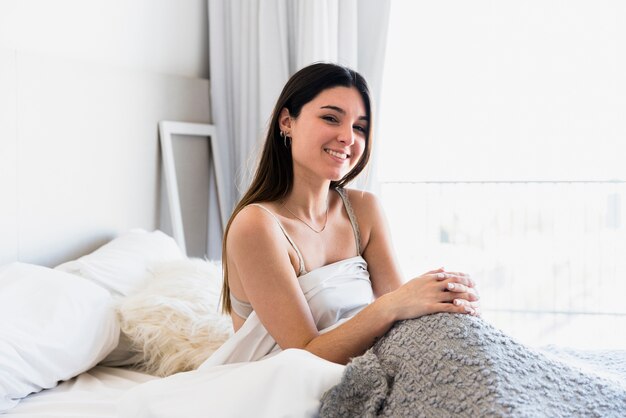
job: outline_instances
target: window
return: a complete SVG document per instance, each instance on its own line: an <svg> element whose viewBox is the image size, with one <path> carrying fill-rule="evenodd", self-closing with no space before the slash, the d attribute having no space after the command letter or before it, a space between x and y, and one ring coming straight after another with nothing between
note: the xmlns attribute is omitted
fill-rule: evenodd
<svg viewBox="0 0 626 418"><path fill-rule="evenodd" d="M626 18L626 5L617 0L596 2L589 1L465 2L459 0L438 2L399 0L392 4L381 109L379 177L383 199L402 266L409 277L438 266L470 272L478 280L485 318L524 342L535 345L552 343L587 348L626 348L626 334L614 330L626 329L626 304L619 299L626 294L626 182L626 65L626 26L618 24Z"/></svg>

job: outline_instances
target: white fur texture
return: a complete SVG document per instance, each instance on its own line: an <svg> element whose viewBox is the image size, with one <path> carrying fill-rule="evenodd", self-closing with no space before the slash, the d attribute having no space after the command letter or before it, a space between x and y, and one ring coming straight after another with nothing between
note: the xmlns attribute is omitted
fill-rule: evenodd
<svg viewBox="0 0 626 418"><path fill-rule="evenodd" d="M154 268L152 277L136 292L121 300L117 308L122 332L132 341L132 348L142 354L142 361L138 366L142 371L159 376L167 376L177 372L194 370L232 335L232 323L229 316L222 315L219 311L219 301L222 282L221 268L218 263L197 259L187 259L164 263Z"/></svg>

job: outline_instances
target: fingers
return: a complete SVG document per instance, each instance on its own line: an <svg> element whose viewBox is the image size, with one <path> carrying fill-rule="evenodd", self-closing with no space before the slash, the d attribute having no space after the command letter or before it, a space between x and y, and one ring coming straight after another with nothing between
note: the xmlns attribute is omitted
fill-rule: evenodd
<svg viewBox="0 0 626 418"><path fill-rule="evenodd" d="M431 273L430 275L437 279L435 280L442 281L448 279L452 279L456 281L463 282L467 282L467 280L462 276L458 276L454 274L445 272L440 272L436 273Z"/></svg>
<svg viewBox="0 0 626 418"><path fill-rule="evenodd" d="M455 300L459 300L469 302L477 302L478 300L473 294L469 293L460 293L446 292L442 292L442 295L440 301L443 302L453 303Z"/></svg>
<svg viewBox="0 0 626 418"><path fill-rule="evenodd" d="M467 278L470 278L470 275L466 273L462 272L445 272L447 273L455 276L459 276Z"/></svg>
<svg viewBox="0 0 626 418"><path fill-rule="evenodd" d="M440 281L449 279L452 281L463 284L470 287L474 287L475 283L468 274L462 273L441 272L436 274L436 279Z"/></svg>
<svg viewBox="0 0 626 418"><path fill-rule="evenodd" d="M462 306L464 308L465 312L475 316L480 316L480 306L478 302L471 302L467 300L463 299L454 299L453 304L460 307Z"/></svg>
<svg viewBox="0 0 626 418"><path fill-rule="evenodd" d="M455 300L460 299L458 300L463 300L469 302L477 302L479 299L477 295L473 293L473 289L467 288L468 292L462 292L442 291L440 294L440 302L446 302L451 303Z"/></svg>
<svg viewBox="0 0 626 418"><path fill-rule="evenodd" d="M457 272L459 273L449 273L447 274L452 274L454 278L458 278L458 282L470 287L475 287L475 283L474 281L469 274L463 273Z"/></svg>
<svg viewBox="0 0 626 418"><path fill-rule="evenodd" d="M470 302L464 299L454 299L453 304L458 307L462 307L466 313L474 315L476 312L476 308L474 308Z"/></svg>
<svg viewBox="0 0 626 418"><path fill-rule="evenodd" d="M455 293L454 298L461 298L466 299L470 301L476 301L480 298L476 289L463 284L451 282L447 282L445 285L445 289L451 293Z"/></svg>

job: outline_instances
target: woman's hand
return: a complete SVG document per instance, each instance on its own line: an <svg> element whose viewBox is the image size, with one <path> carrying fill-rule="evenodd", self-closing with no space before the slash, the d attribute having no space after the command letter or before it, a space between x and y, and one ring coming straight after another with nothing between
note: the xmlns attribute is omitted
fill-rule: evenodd
<svg viewBox="0 0 626 418"><path fill-rule="evenodd" d="M445 275L442 278L438 273L438 280L443 281L447 281L447 290L450 292L458 293L458 297L452 301L454 305L468 307L467 313L476 316L480 316L480 305L479 300L480 298L475 286L475 283L468 274L460 272L446 272L442 269L438 270Z"/></svg>
<svg viewBox="0 0 626 418"><path fill-rule="evenodd" d="M414 318L429 314L441 312L464 313L475 315L479 315L478 294L475 289L473 280L466 274L458 272L445 272L443 268L430 271L409 281L396 290L384 296L387 300L394 319L399 320Z"/></svg>

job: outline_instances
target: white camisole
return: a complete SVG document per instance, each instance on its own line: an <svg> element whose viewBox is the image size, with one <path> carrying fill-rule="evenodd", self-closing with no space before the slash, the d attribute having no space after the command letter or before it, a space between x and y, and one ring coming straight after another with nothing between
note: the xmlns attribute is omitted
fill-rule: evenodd
<svg viewBox="0 0 626 418"><path fill-rule="evenodd" d="M357 252L356 256L317 268L309 272L304 271L304 262L301 254L282 226L281 227L287 238L294 247L300 259L300 270L303 274L299 275L298 281L309 306L318 330L322 333L329 331L352 317L374 300L374 298L366 262L360 254L360 237L357 223L351 206L343 189L335 189L340 194L354 230ZM248 309L250 313L236 310L237 314L247 319L241 328L227 341L203 364L201 368L224 364L239 362L256 361L280 352L280 348L264 327L256 314L248 304L231 297L231 301L238 305L236 309ZM279 223L278 219L272 214Z"/></svg>

